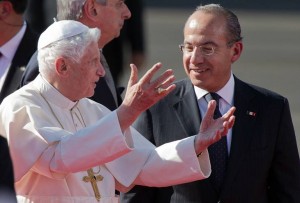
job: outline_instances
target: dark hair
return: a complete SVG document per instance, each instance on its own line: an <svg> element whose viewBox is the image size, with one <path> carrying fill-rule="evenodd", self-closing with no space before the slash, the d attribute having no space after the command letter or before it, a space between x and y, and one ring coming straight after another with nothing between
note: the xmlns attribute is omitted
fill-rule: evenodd
<svg viewBox="0 0 300 203"><path fill-rule="evenodd" d="M2 1L7 1L11 2L11 3L13 6L14 11L18 14L23 14L25 11L27 7L28 0L4 0Z"/></svg>
<svg viewBox="0 0 300 203"><path fill-rule="evenodd" d="M228 38L229 42L236 42L242 40L241 31L241 27L238 19L236 15L231 11L223 7L218 4L208 4L208 5L201 6L203 5L197 7L196 10L197 11L201 11L209 13L213 13L218 15L222 15L225 17L227 25L227 30L229 35Z"/></svg>

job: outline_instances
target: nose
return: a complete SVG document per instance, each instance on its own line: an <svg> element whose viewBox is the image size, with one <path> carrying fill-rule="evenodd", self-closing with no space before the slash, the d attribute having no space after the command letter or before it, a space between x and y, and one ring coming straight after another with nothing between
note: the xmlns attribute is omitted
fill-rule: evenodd
<svg viewBox="0 0 300 203"><path fill-rule="evenodd" d="M106 72L105 71L104 67L103 66L100 62L99 60L98 70L97 68L97 73L100 77L104 77Z"/></svg>
<svg viewBox="0 0 300 203"><path fill-rule="evenodd" d="M131 13L129 9L125 3L125 5L123 15L124 19L129 19L131 17Z"/></svg>
<svg viewBox="0 0 300 203"><path fill-rule="evenodd" d="M193 52L190 53L190 61L192 64L196 64L203 63L204 59L204 57L200 52L200 50L198 50L198 47L195 47L193 51Z"/></svg>

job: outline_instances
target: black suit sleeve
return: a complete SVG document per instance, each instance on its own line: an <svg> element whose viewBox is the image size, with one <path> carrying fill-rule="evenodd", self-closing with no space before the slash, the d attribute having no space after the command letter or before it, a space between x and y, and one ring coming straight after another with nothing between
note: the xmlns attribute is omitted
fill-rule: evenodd
<svg viewBox="0 0 300 203"><path fill-rule="evenodd" d="M289 105L287 99L284 99L284 105L282 109L281 120L279 128L276 146L273 160L269 177L270 182L269 195L271 199L270 202L288 202L292 203L300 202L300 164L298 152L296 139L293 125ZM274 126L275 128L278 126Z"/></svg>
<svg viewBox="0 0 300 203"><path fill-rule="evenodd" d="M173 192L173 191L172 187L155 188L155 187L135 186L135 187L131 189L128 193L122 193L120 194L120 198L122 203L166 203L170 202L170 198Z"/></svg>

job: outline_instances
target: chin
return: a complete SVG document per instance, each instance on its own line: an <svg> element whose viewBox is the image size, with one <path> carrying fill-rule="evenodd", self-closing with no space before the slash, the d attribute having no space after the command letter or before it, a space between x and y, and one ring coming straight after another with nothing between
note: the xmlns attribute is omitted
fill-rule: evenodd
<svg viewBox="0 0 300 203"><path fill-rule="evenodd" d="M94 95L95 91L93 89L92 93L91 91L88 97L92 97Z"/></svg>
<svg viewBox="0 0 300 203"><path fill-rule="evenodd" d="M117 30L119 31L116 31L115 36L115 38L118 38L120 36L121 30Z"/></svg>

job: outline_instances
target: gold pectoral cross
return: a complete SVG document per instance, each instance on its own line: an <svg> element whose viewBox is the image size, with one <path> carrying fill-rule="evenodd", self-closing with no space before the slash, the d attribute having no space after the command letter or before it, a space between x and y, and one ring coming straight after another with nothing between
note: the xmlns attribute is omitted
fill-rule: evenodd
<svg viewBox="0 0 300 203"><path fill-rule="evenodd" d="M87 170L88 176L84 176L83 179L84 182L91 182L92 187L95 195L95 197L99 203L101 196L97 185L97 181L101 181L103 180L103 176L99 175L95 175L92 168Z"/></svg>

